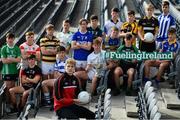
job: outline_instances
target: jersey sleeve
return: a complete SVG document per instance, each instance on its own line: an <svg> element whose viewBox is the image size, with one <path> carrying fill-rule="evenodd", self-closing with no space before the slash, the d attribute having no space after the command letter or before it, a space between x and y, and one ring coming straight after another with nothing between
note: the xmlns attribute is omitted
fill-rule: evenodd
<svg viewBox="0 0 180 120"><path fill-rule="evenodd" d="M1 50L1 58L7 58L6 49L4 46Z"/></svg>
<svg viewBox="0 0 180 120"><path fill-rule="evenodd" d="M21 56L21 52L20 48L16 46L17 52L17 58L20 58Z"/></svg>
<svg viewBox="0 0 180 120"><path fill-rule="evenodd" d="M42 75L42 72L41 67L40 69L37 65L36 70L36 75Z"/></svg>
<svg viewBox="0 0 180 120"><path fill-rule="evenodd" d="M72 41L77 41L77 33L75 33L72 37Z"/></svg>
<svg viewBox="0 0 180 120"><path fill-rule="evenodd" d="M138 23L138 30L141 30L143 26L142 27L142 23L143 19L140 19Z"/></svg>
<svg viewBox="0 0 180 120"><path fill-rule="evenodd" d="M134 24L134 29L133 27L132 33L133 35L137 35L138 31L138 25L135 21Z"/></svg>
<svg viewBox="0 0 180 120"><path fill-rule="evenodd" d="M175 20L172 16L171 18L170 25L171 27L175 27Z"/></svg>
<svg viewBox="0 0 180 120"><path fill-rule="evenodd" d="M63 96L61 95L63 92L62 88L63 90L63 80L61 80L65 77L63 76L61 76L61 77L57 79L54 83L54 91L55 99L56 99L60 102L68 106L69 105L73 104L73 99L69 98L63 98Z"/></svg>

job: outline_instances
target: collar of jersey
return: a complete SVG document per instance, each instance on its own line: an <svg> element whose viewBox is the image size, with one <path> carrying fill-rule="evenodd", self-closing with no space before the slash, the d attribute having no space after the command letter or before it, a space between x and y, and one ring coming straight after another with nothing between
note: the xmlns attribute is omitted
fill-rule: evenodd
<svg viewBox="0 0 180 120"><path fill-rule="evenodd" d="M111 19L110 21L116 24L120 21L117 19L116 23Z"/></svg>
<svg viewBox="0 0 180 120"><path fill-rule="evenodd" d="M172 40L174 41L169 41L168 39L168 42L171 46L171 44L175 44L176 43L176 39Z"/></svg>

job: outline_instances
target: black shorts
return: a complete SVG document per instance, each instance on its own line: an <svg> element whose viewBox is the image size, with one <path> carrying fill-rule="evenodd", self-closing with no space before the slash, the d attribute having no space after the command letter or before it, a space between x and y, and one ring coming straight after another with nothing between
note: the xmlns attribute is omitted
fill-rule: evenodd
<svg viewBox="0 0 180 120"><path fill-rule="evenodd" d="M31 88L36 88L37 84L24 84L22 85L25 90L27 90Z"/></svg>
<svg viewBox="0 0 180 120"><path fill-rule="evenodd" d="M141 41L139 42L141 42L139 47L140 49L140 51L151 52L155 51L156 50L156 46L155 42L149 43Z"/></svg>
<svg viewBox="0 0 180 120"><path fill-rule="evenodd" d="M133 68L135 69L136 67L135 63L134 65L132 64L133 65L124 64L120 64L121 69L122 67L123 73L123 74L127 74L128 69Z"/></svg>
<svg viewBox="0 0 180 120"><path fill-rule="evenodd" d="M18 81L18 74L3 74L2 76L2 80L7 81Z"/></svg>

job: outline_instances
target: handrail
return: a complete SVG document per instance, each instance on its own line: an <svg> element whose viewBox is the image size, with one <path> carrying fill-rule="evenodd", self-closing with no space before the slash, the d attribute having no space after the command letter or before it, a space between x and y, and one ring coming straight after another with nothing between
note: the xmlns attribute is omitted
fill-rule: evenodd
<svg viewBox="0 0 180 120"><path fill-rule="evenodd" d="M17 45L19 45L24 42L25 42L24 35L27 31L33 30L33 26L36 26L37 22L36 24L37 20L38 20L43 16L41 15L45 15L43 14L48 10L48 6L52 5L53 3L54 5L53 0L50 0L48 3L41 11L31 23L26 29L25 31L24 29L24 31L21 35L17 41Z"/></svg>
<svg viewBox="0 0 180 120"><path fill-rule="evenodd" d="M29 10L24 13L25 14L20 17L22 18L18 18L20 19L15 23L1 36L0 37L0 48L5 42L5 37L7 33L11 31L12 32L20 25L21 25L22 22L26 19L27 19L28 16L33 12L34 12L38 5L39 6L41 4L41 0L38 0Z"/></svg>
<svg viewBox="0 0 180 120"><path fill-rule="evenodd" d="M47 24L51 24L49 23L53 24L54 17L56 16L59 11L61 7L62 3L66 2L65 1L61 1L61 2L58 7L54 10L53 14L49 17L48 22ZM41 37L42 38L45 33L45 27L43 27L43 28L38 35L35 42L37 44L41 43L40 42Z"/></svg>
<svg viewBox="0 0 180 120"><path fill-rule="evenodd" d="M78 0L75 0L72 8L70 9L66 18L67 19L71 20L72 18L71 14L72 14L74 9L76 6L78 2Z"/></svg>
<svg viewBox="0 0 180 120"><path fill-rule="evenodd" d="M18 1L10 7L0 14L0 22L1 22L5 19L6 19L7 16L11 13L17 8L18 8L19 3L20 5L20 0Z"/></svg>
<svg viewBox="0 0 180 120"><path fill-rule="evenodd" d="M0 7L0 13L1 13L6 9L12 5L17 1L14 0L9 0L9 1ZM2 4L1 2L0 4Z"/></svg>
<svg viewBox="0 0 180 120"><path fill-rule="evenodd" d="M24 13L24 11L26 11L28 7L31 3L31 0L29 0L19 8L17 9L18 10L13 13L15 14L10 15L7 19L0 24L0 33L4 31L8 26L10 26L11 21L12 21L18 17L20 15Z"/></svg>
<svg viewBox="0 0 180 120"><path fill-rule="evenodd" d="M86 4L85 12L84 13L84 18L87 19L88 19L88 15L89 13L91 0L88 0Z"/></svg>

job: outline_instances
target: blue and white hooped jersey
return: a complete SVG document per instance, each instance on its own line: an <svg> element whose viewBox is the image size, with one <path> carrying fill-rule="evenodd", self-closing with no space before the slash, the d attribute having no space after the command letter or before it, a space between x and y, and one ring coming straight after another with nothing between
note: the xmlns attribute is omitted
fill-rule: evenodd
<svg viewBox="0 0 180 120"><path fill-rule="evenodd" d="M92 43L93 41L93 36L90 32L82 33L79 31L75 33L72 38L72 41L76 41L77 43L82 44ZM75 49L74 52L73 56L75 60L86 61L87 60L87 56L90 54L90 50L86 50L81 48L79 49Z"/></svg>
<svg viewBox="0 0 180 120"><path fill-rule="evenodd" d="M55 64L54 65L54 71L59 71L57 72L64 73L65 71L65 63L68 58L66 57L65 56L65 60L62 61L57 59Z"/></svg>
<svg viewBox="0 0 180 120"><path fill-rule="evenodd" d="M165 40L169 39L168 38L168 31L170 27L175 27L175 21L173 17L169 14L165 16L163 15L165 14L161 14L158 18L159 24L159 32L157 37L157 41L160 41L158 42Z"/></svg>

